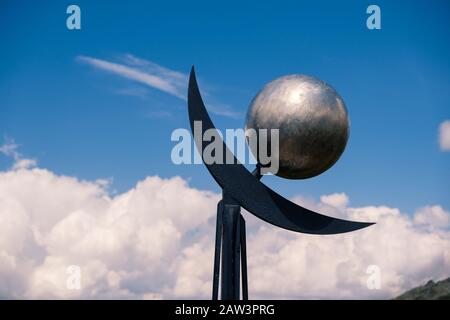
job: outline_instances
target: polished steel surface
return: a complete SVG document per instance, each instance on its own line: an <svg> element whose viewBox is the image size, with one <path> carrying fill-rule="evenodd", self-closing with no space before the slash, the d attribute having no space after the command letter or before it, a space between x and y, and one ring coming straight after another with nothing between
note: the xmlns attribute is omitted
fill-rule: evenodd
<svg viewBox="0 0 450 320"><path fill-rule="evenodd" d="M282 77L267 84L255 97L249 107L246 120L246 130L250 128L257 129L279 129L279 169L276 174L281 177L292 179L304 179L316 176L327 170L337 161L344 150L349 136L349 120L345 104L342 99L332 87L319 79L303 75L296 74ZM256 150L251 150L257 159Z"/></svg>

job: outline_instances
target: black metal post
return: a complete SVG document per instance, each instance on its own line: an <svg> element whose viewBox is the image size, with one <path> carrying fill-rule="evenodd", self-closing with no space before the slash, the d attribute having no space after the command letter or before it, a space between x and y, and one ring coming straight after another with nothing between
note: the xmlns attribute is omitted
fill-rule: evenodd
<svg viewBox="0 0 450 320"><path fill-rule="evenodd" d="M216 225L215 247L214 258L213 283L212 296L212 300L218 300L219 281L220 277L220 267L221 245L222 240L223 212L223 201L221 200L218 204L217 210Z"/></svg>
<svg viewBox="0 0 450 320"><path fill-rule="evenodd" d="M246 231L245 220L241 214L240 216L240 231L241 253L242 275L242 299L244 300L248 300L248 288L247 269L247 265L246 244Z"/></svg>
<svg viewBox="0 0 450 320"><path fill-rule="evenodd" d="M223 204L223 230L222 253L222 268L221 291L221 300L239 300L240 288L240 229L240 206L232 204Z"/></svg>

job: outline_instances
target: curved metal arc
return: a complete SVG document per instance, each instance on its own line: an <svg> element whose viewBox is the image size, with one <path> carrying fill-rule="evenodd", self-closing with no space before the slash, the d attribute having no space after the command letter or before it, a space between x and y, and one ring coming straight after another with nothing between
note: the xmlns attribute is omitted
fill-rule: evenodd
<svg viewBox="0 0 450 320"><path fill-rule="evenodd" d="M241 164L237 160L234 155L226 146L222 140L224 159L234 159L232 164L205 163L207 169L222 189L243 207L254 215L267 222L282 228L297 232L312 234L337 234L357 230L373 224L374 223L355 222L331 217L320 214L302 207L284 198L266 186L257 179ZM191 129L194 135L194 122L201 121L202 128L201 136L207 129L216 129L207 112L200 94L195 74L194 67L192 67L189 80L188 99L188 107ZM197 138L196 145L203 160L203 152L208 142Z"/></svg>

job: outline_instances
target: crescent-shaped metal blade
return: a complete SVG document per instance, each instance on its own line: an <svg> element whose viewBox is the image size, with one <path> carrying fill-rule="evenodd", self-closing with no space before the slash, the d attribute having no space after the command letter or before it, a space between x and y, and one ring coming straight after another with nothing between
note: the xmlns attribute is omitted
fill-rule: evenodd
<svg viewBox="0 0 450 320"><path fill-rule="evenodd" d="M266 186L254 176L239 162L221 139L220 143L223 148L223 159L234 159L233 163L204 163L210 173L222 189L248 211L263 220L279 227L293 231L310 234L335 234L353 231L372 225L374 223L357 222L344 220L323 215L302 207L284 198ZM189 80L188 99L188 109L191 128L194 136L196 145L202 158L204 149L210 142L201 138L207 129L216 129L208 114L200 94L195 74L194 67L192 67ZM201 121L201 132L194 132L196 121Z"/></svg>

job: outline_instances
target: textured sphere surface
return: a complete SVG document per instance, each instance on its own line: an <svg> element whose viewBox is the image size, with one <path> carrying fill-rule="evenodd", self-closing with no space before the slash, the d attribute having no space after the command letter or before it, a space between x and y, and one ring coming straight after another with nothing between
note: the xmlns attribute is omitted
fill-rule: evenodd
<svg viewBox="0 0 450 320"><path fill-rule="evenodd" d="M281 77L267 84L255 97L250 104L246 120L246 131L251 128L256 130L259 141L259 129L279 129L279 168L276 174L281 177L292 179L304 179L316 176L327 170L337 161L344 150L349 136L349 121L346 107L342 99L334 89L324 82L316 78L298 74ZM252 144L250 148L256 159L259 159L256 150L252 150ZM267 138L270 144L270 133Z"/></svg>

